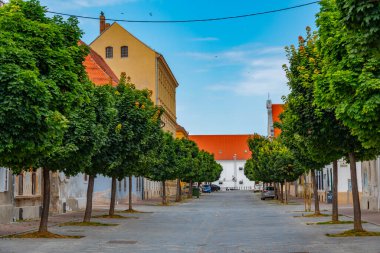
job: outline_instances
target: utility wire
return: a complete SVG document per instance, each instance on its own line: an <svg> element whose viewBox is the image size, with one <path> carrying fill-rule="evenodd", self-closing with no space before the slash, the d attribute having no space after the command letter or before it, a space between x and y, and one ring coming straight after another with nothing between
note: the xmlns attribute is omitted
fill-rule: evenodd
<svg viewBox="0 0 380 253"><path fill-rule="evenodd" d="M220 21L222 20L237 19L255 16L273 13L280 12L312 5L321 2L319 1L313 1L315 2L311 2L299 5L273 10L248 14L233 16L214 18L200 19L178 20L137 20L115 19L111 19L107 18L107 20L117 22L140 23L186 23L203 22ZM97 17L83 16L57 12L51 11L47 11L48 13L60 15L64 16L68 16L86 19L99 20L99 18Z"/></svg>

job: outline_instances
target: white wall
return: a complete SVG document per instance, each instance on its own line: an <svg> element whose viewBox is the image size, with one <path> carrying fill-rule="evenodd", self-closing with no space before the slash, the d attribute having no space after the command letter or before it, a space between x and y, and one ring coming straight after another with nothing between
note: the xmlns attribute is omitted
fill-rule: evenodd
<svg viewBox="0 0 380 253"><path fill-rule="evenodd" d="M349 164L344 161L342 159L338 161L338 192L347 192L349 183L348 182L351 177ZM357 168L357 173L358 189L360 193L362 190L362 179L361 166L361 162L357 162L356 164ZM324 186L324 190L328 191L330 187L327 186L327 175L325 174L329 173L330 169L332 169L332 164L328 164L323 170Z"/></svg>
<svg viewBox="0 0 380 253"><path fill-rule="evenodd" d="M220 186L223 191L227 188L232 188L236 186L239 189L244 190L248 190L253 189L254 185L255 185L253 181L249 181L249 180L244 174L244 166L246 161L244 160L220 160L216 161L223 167L223 170L218 181L212 182L215 184ZM236 184L233 180L234 173L236 167ZM243 184L238 183L242 180ZM242 170L238 169L242 167ZM222 184L218 183L222 181Z"/></svg>

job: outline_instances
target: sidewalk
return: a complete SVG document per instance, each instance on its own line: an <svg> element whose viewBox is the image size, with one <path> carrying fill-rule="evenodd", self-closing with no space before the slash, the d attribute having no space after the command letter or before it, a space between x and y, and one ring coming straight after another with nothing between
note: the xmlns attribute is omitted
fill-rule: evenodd
<svg viewBox="0 0 380 253"><path fill-rule="evenodd" d="M362 220L379 226L380 226L380 212L365 210L361 209ZM352 218L353 218L353 207L350 205L345 205L341 206L338 206L338 210L339 214ZM324 202L320 202L320 210L322 211L327 210L325 211L331 212L332 210L332 204L328 204ZM305 199L292 197L291 196L290 201L298 202L303 204ZM314 210L314 200L312 200L312 210Z"/></svg>
<svg viewBox="0 0 380 253"><path fill-rule="evenodd" d="M29 232L38 230L40 219L34 219L32 220L26 220L15 222L8 224L0 224L0 237L9 235ZM84 215L84 211L79 211L77 212L71 212L63 214L60 214L49 216L48 227L55 226L62 223L73 221L78 221L82 219ZM100 215L106 212L102 210L93 210L93 215Z"/></svg>
<svg viewBox="0 0 380 253"><path fill-rule="evenodd" d="M34 219L32 220L26 220L15 222L8 224L0 224L0 237L10 235L24 233L38 230L40 219ZM63 214L57 214L49 216L48 227L56 226L62 223L73 221L79 221L83 219L84 215L84 210L79 210L81 211L70 212ZM144 206L157 206L161 204L162 198L154 198L153 199L143 200L139 200L133 203L133 207ZM92 214L94 216L106 214L108 213L109 205L98 205L94 204ZM117 211L122 210L126 210L128 207L128 203L126 204L120 204L116 205L115 210ZM175 203L175 196L171 196L167 198L171 203Z"/></svg>

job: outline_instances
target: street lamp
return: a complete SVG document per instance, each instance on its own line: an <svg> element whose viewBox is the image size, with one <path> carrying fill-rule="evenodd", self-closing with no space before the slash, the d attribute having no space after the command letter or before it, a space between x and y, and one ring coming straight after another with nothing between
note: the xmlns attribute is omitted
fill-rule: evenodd
<svg viewBox="0 0 380 253"><path fill-rule="evenodd" d="M237 189L237 166L236 162L237 156L236 154L233 155L234 165L234 180L235 178L234 183L234 188Z"/></svg>

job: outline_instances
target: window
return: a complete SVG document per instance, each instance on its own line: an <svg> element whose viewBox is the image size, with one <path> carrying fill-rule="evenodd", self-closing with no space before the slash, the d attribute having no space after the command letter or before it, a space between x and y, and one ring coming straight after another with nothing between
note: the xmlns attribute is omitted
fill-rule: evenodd
<svg viewBox="0 0 380 253"><path fill-rule="evenodd" d="M19 174L18 177L18 195L23 195L23 174Z"/></svg>
<svg viewBox="0 0 380 253"><path fill-rule="evenodd" d="M136 176L135 180L136 182L136 191L139 191L139 180Z"/></svg>
<svg viewBox="0 0 380 253"><path fill-rule="evenodd" d="M127 181L125 177L124 179L124 191L128 190L127 189Z"/></svg>
<svg viewBox="0 0 380 253"><path fill-rule="evenodd" d="M128 46L122 46L121 49L121 58L127 58L128 56Z"/></svg>
<svg viewBox="0 0 380 253"><path fill-rule="evenodd" d="M122 185L121 187L122 183L121 185L122 181L120 179L118 182L118 190L121 191L122 189Z"/></svg>
<svg viewBox="0 0 380 253"><path fill-rule="evenodd" d="M9 179L9 169L5 168L0 168L0 192L4 192L8 191Z"/></svg>
<svg viewBox="0 0 380 253"><path fill-rule="evenodd" d="M88 180L88 175L86 174L84 174L84 181L87 182Z"/></svg>
<svg viewBox="0 0 380 253"><path fill-rule="evenodd" d="M106 47L106 58L113 58L113 47Z"/></svg>
<svg viewBox="0 0 380 253"><path fill-rule="evenodd" d="M34 172L32 172L32 195L35 195L36 193L36 173Z"/></svg>

